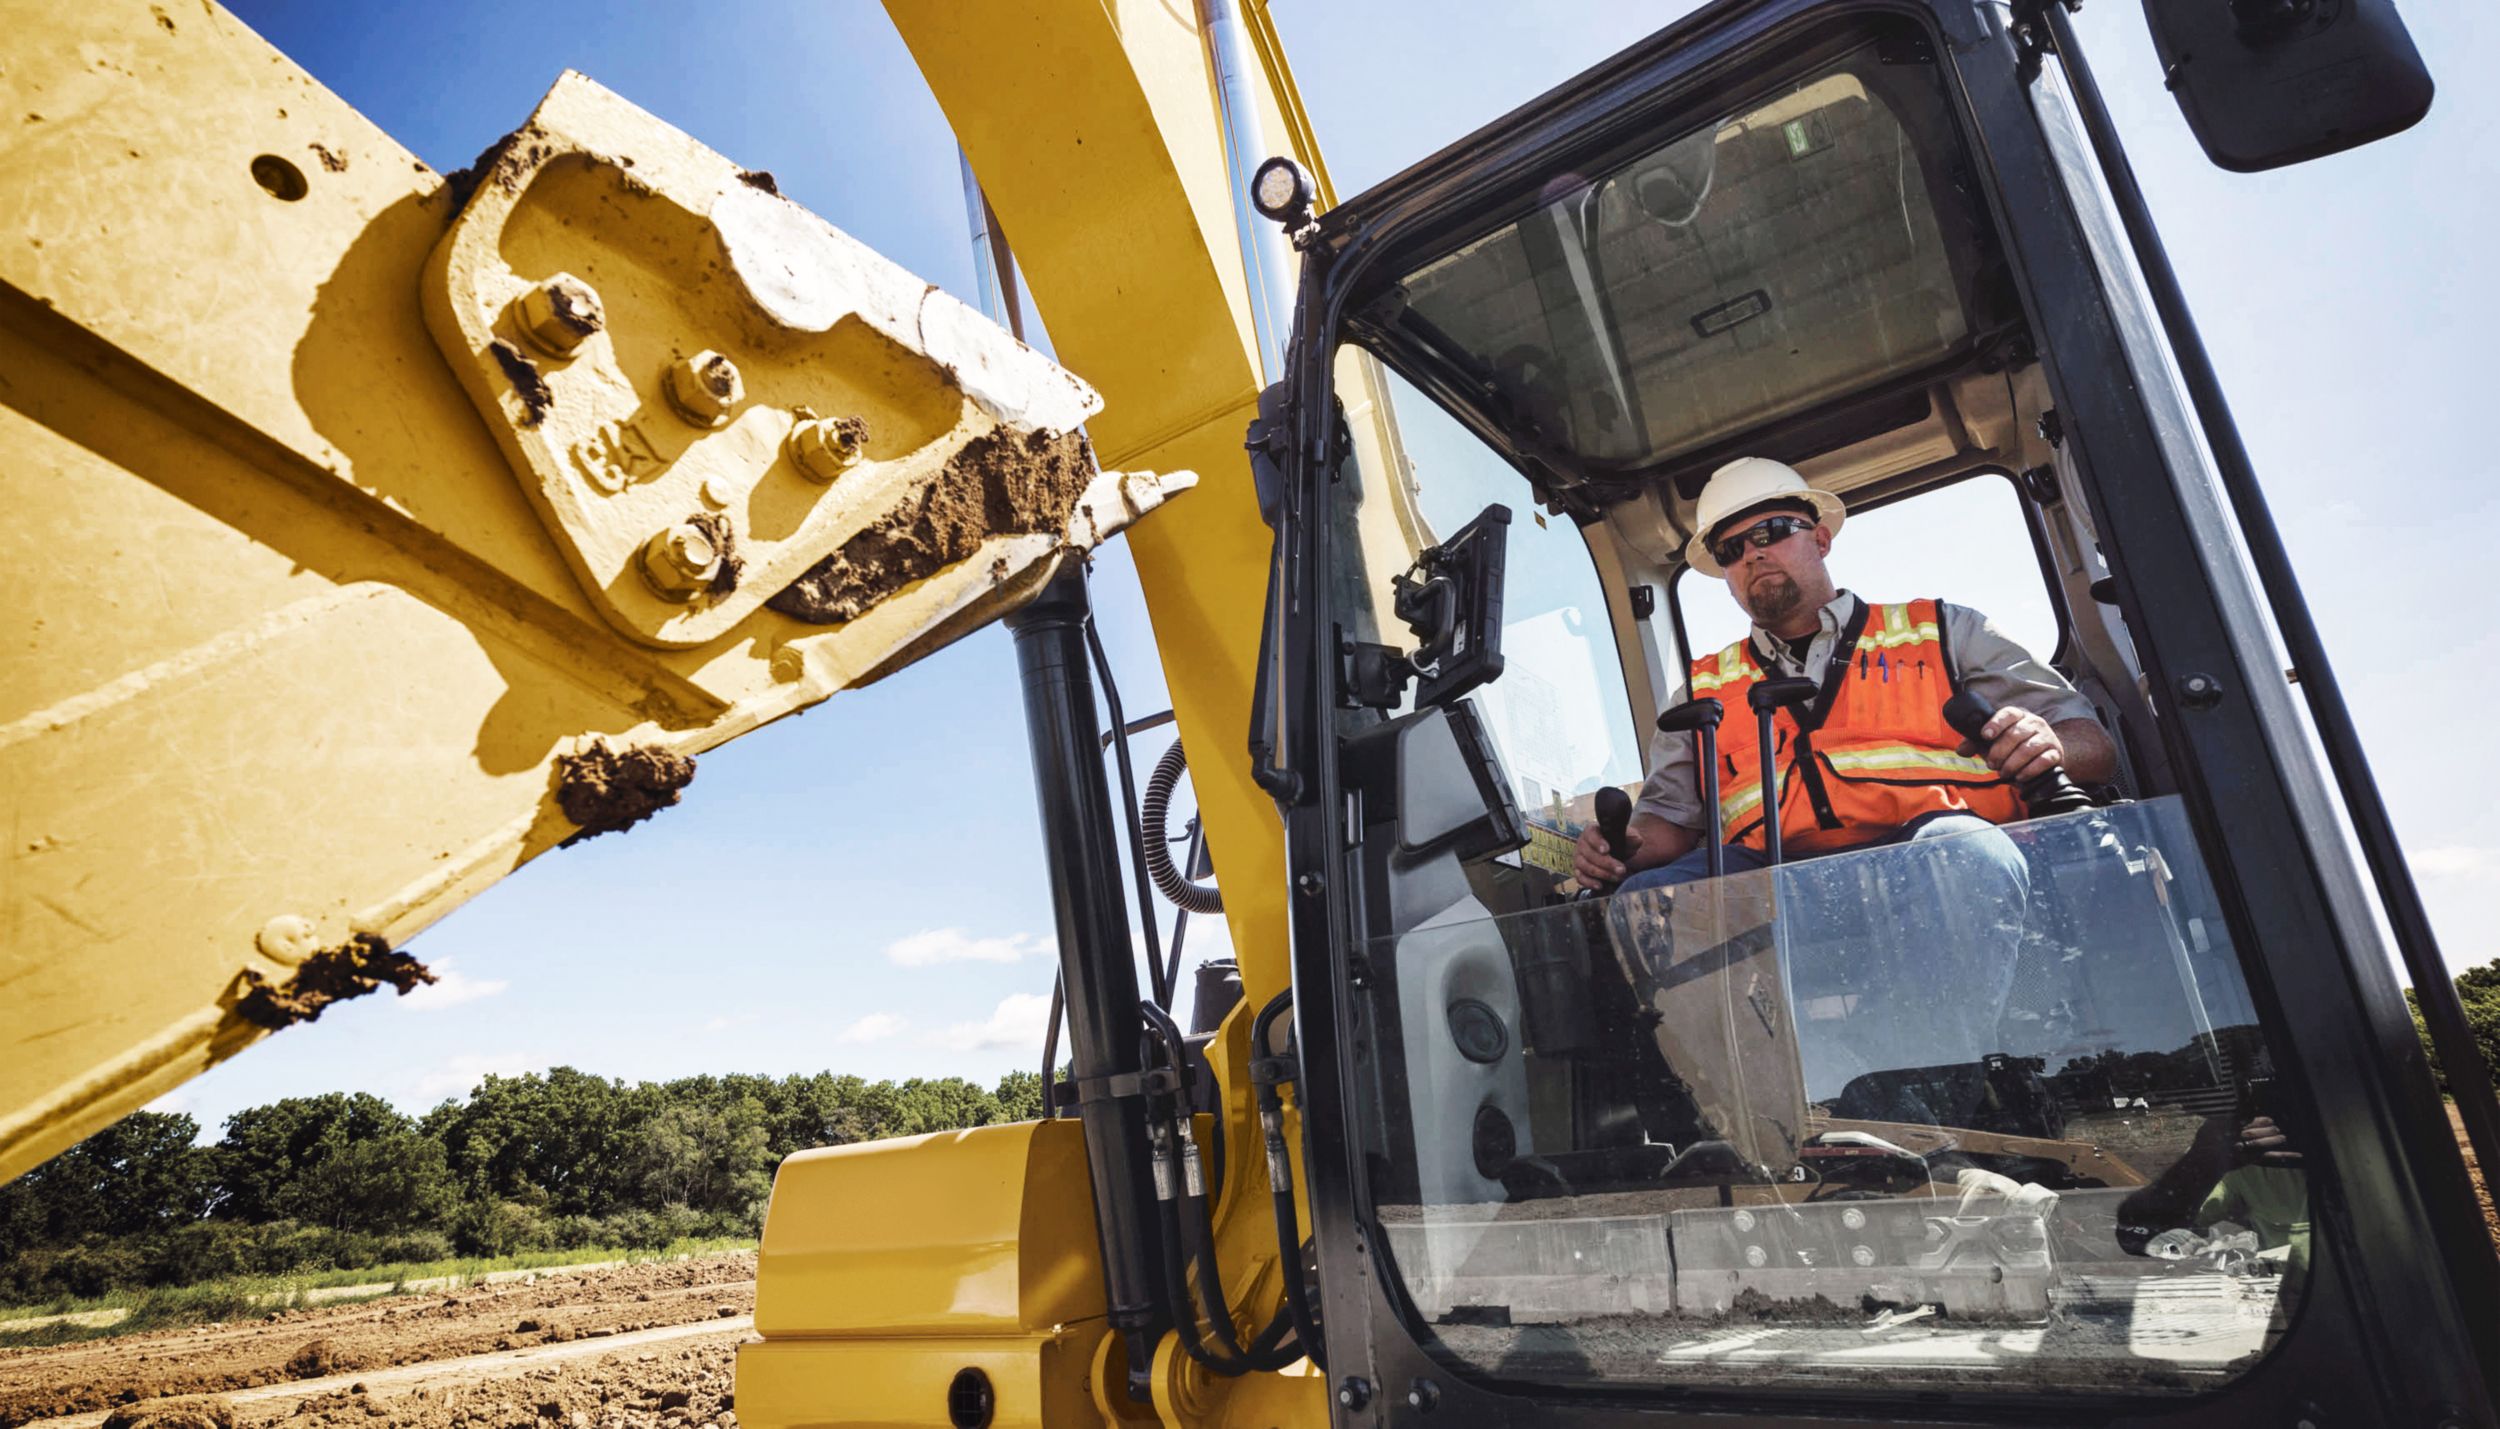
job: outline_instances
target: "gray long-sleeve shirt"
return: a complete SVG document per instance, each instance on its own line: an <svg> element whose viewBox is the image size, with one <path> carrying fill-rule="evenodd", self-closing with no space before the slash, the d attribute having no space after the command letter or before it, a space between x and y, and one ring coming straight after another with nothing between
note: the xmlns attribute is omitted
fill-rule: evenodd
<svg viewBox="0 0 2500 1429"><path fill-rule="evenodd" d="M1943 633L1958 667L1963 687L2001 707L2012 706L2034 712L2050 722L2098 717L2092 705L2060 674L2007 637L1981 613L1966 607L1940 602ZM1692 830L1706 828L1693 752L1694 735L1659 731L1652 736L1649 773L1634 811ZM1822 679L1840 635L1864 602L1844 589L1818 612L1819 626L1802 662L1792 657L1786 642L1757 626L1749 634L1755 657L1768 673ZM1743 710L1730 710L1728 718L1751 717Z"/></svg>

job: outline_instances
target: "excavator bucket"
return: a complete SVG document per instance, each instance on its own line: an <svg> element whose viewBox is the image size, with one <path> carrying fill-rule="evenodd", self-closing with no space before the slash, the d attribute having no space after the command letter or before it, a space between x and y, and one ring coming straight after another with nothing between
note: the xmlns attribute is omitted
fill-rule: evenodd
<svg viewBox="0 0 2500 1429"><path fill-rule="evenodd" d="M10 85L27 112L0 129L0 178L20 230L0 251L0 548L26 607L0 660L0 779L8 844L0 894L0 1179L21 1172L251 1043L344 997L429 979L407 940L532 857L634 823L677 801L701 751L908 663L1020 605L1057 569L1193 482L1191 476L1099 473L1080 426L1101 404L1086 384L702 146L579 75L563 76L533 116L463 175L438 176L222 11L101 5L54 8L12 40Z"/></svg>

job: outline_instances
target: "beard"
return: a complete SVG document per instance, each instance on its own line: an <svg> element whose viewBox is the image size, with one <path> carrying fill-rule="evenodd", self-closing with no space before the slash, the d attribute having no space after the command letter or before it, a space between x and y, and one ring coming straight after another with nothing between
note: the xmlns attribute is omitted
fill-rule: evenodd
<svg viewBox="0 0 2500 1429"><path fill-rule="evenodd" d="M1794 578L1783 572L1772 571L1758 577L1747 589L1744 604L1757 625L1771 627L1795 615L1804 606L1805 594Z"/></svg>

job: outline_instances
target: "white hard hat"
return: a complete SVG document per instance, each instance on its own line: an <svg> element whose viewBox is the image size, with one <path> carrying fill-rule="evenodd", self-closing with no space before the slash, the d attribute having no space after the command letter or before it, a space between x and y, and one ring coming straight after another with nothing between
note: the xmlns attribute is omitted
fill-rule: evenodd
<svg viewBox="0 0 2500 1429"><path fill-rule="evenodd" d="M1685 548L1686 563L1704 576L1723 577L1724 571L1707 549L1710 533L1726 520L1775 501L1811 504L1823 526L1836 534L1843 524L1846 508L1839 497L1809 485L1801 474L1784 463L1761 457L1739 457L1714 471L1697 500L1695 532Z"/></svg>

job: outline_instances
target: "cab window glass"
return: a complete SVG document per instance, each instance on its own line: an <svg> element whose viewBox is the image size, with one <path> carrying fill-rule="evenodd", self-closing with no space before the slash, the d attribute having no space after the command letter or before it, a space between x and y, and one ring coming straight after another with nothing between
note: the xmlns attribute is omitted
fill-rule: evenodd
<svg viewBox="0 0 2500 1429"><path fill-rule="evenodd" d="M1441 713L1352 733L1338 747L1367 888L1360 977L1345 984L1355 1056L1351 1110L1381 1270L1398 1278L1418 1343L1455 1372L1515 1386L1961 1395L2190 1395L2226 1386L2283 1341L2325 1245L2311 1235L2310 1128L2277 1076L2276 1039L2251 993L2186 809L2176 796L2036 817L1991 775L1962 779L1932 735L1879 693L1857 715L1778 745L1803 789L1852 784L1849 818L1814 807L1796 825L1854 836L1574 902L1533 885L1505 903L1484 870L1511 849L1451 836L1416 784L1463 761L1393 754ZM1474 429L1357 355L1338 369L1356 459L1322 495L1337 525L1329 579L1376 613L1411 554L1499 501L1512 509L1503 675L1473 694L1504 782L1527 808L1638 776L1628 704L1593 560L1576 530L1535 516L1527 481L1470 433L1501 429L1546 473L1620 476L1959 352L1989 320L1953 175L1966 160L1918 49L1863 46L1605 173L1559 175L1536 211L1348 306L1353 336ZM2041 659L2054 655L2060 626L2014 491L1977 479L1849 517L1831 563L1841 584L1876 601L1939 597L1980 610ZM1725 646L1746 624L1719 583L1674 588L1695 646ZM1937 637L1905 623L1880 637L1896 668L1928 672ZM1920 800L1947 786L1972 790L1958 819L1925 819Z"/></svg>
<svg viewBox="0 0 2500 1429"><path fill-rule="evenodd" d="M1881 602L1933 597L1982 612L2008 638L2043 662L2054 657L2063 635L2058 610L2039 564L2017 493L2002 477L1984 475L1865 511L1851 511L1834 543L1829 565L1837 584L1866 600ZM1751 624L1720 580L1684 570L1675 577L1673 609L1681 621L1689 660L1724 648L1746 636Z"/></svg>
<svg viewBox="0 0 2500 1429"><path fill-rule="evenodd" d="M1385 579L1385 567L1447 537L1497 502L1511 510L1502 611L1503 674L1471 695L1501 758L1514 797L1531 823L1566 837L1578 828L1569 811L1603 784L1629 784L1641 778L1641 754L1602 589L1586 542L1570 519L1542 512L1519 472L1407 382L1356 353L1340 364L1340 392L1365 474L1395 464L1398 482L1366 481L1365 508L1377 507L1385 488L1400 510L1367 522L1380 530L1361 535L1372 576ZM1383 618L1384 638L1394 643L1405 633L1393 616ZM1394 443L1403 457L1384 455Z"/></svg>

